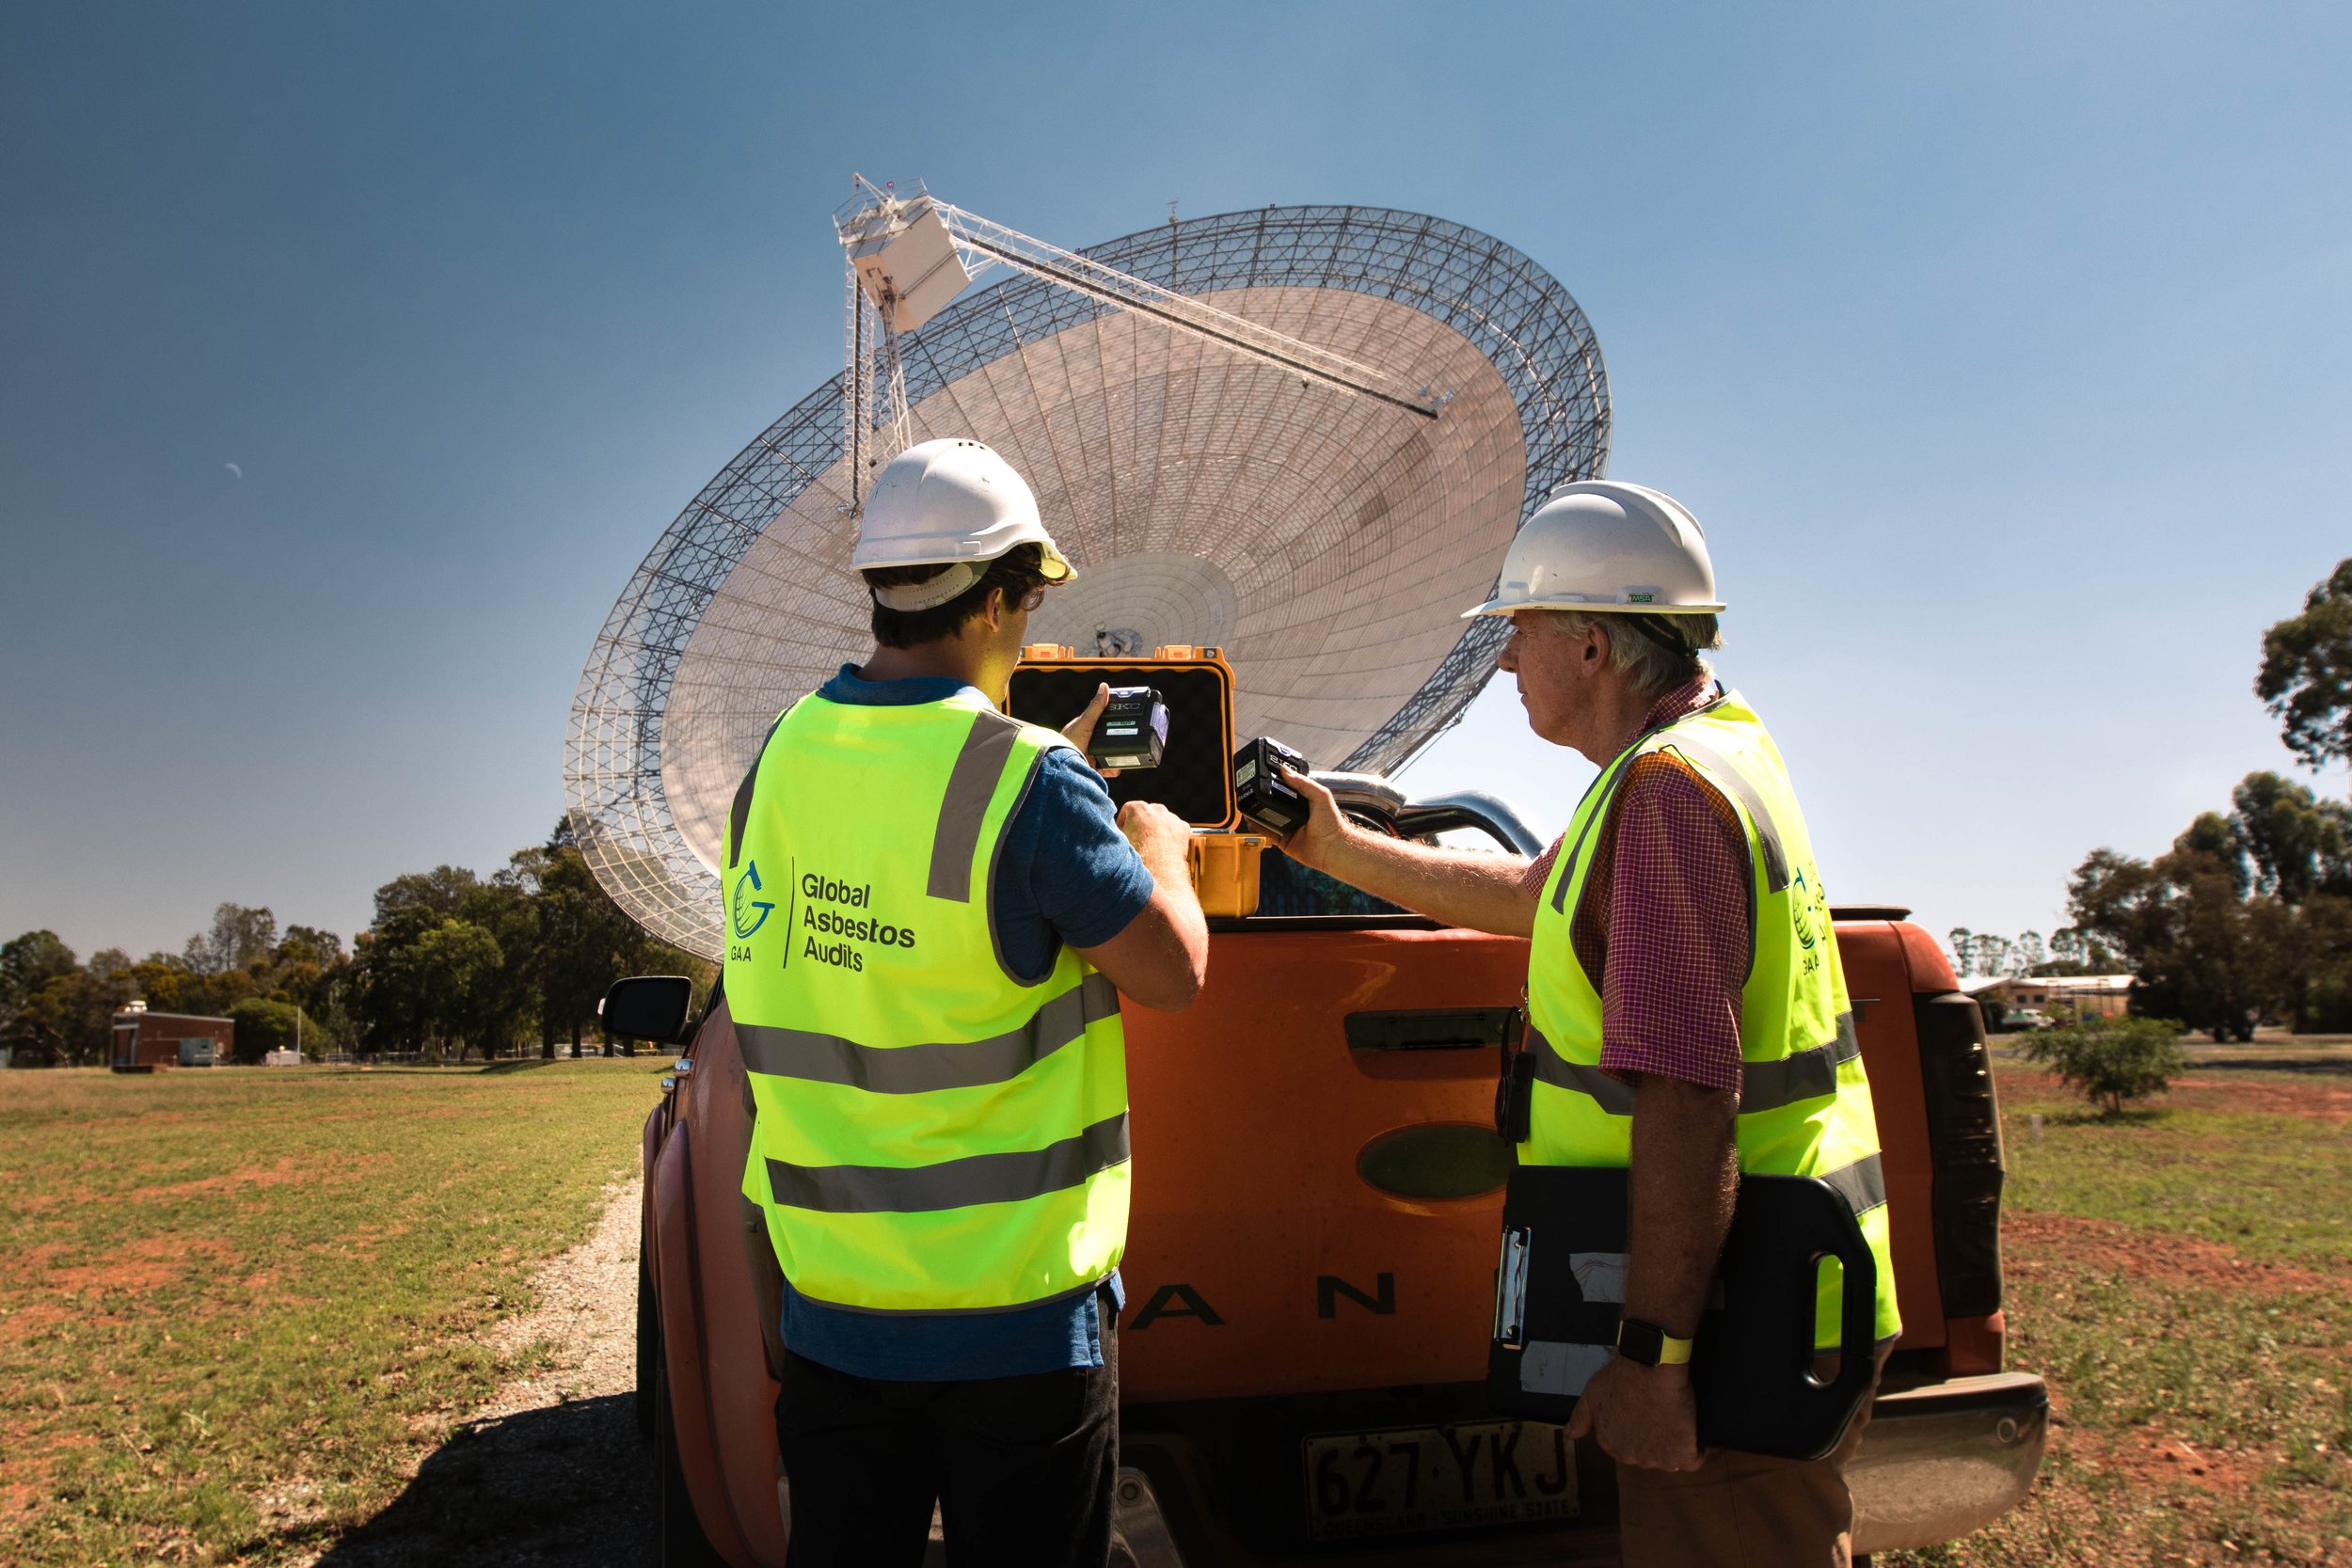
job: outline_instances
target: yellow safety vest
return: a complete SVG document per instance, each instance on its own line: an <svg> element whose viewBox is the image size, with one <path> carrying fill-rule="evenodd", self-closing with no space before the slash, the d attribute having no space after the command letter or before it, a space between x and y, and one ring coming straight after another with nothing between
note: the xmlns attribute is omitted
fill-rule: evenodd
<svg viewBox="0 0 2352 1568"><path fill-rule="evenodd" d="M1877 1127L1827 904L1804 822L1777 748L1755 712L1734 693L1638 738L1596 778L1571 820L1543 893L1533 932L1528 991L1533 1083L1528 1138L1518 1149L1522 1164L1624 1168L1629 1162L1633 1089L1600 1070L1603 1010L1597 977L1586 974L1569 934L1592 863L1586 853L1635 758L1672 749L1724 796L1741 822L1751 856L1753 956L1740 1001L1740 1034L1743 1065L1736 1145L1741 1172L1817 1176L1851 1202L1877 1261L1877 1334L1884 1340L1899 1333ZM1835 1277L1822 1283L1816 1343L1838 1343L1838 1296Z"/></svg>
<svg viewBox="0 0 2352 1568"><path fill-rule="evenodd" d="M919 1313L998 1309L1081 1292L1108 1277L1122 1255L1131 1191L1123 1039L1116 989L1065 947L1041 983L1009 974L992 915L991 877L1005 832L1048 749L1070 744L1055 732L1005 718L970 689L939 703L888 706L836 704L812 693L782 716L735 802L724 879L728 942L723 979L755 1112L742 1191L762 1208L783 1273L799 1293L822 1304L868 1311Z"/></svg>

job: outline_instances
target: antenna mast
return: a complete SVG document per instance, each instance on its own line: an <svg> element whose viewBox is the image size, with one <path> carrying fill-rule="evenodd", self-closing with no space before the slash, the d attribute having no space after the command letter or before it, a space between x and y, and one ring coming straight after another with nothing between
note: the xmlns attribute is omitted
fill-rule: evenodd
<svg viewBox="0 0 2352 1568"><path fill-rule="evenodd" d="M911 197L853 175L854 194L834 216L849 270L844 389L844 450L850 463L850 515L860 512L871 474L911 442L912 430L898 338L922 326L992 264L1043 279L1105 304L1156 318L1185 333L1311 380L1434 420L1451 398L1199 300L935 199L918 181Z"/></svg>

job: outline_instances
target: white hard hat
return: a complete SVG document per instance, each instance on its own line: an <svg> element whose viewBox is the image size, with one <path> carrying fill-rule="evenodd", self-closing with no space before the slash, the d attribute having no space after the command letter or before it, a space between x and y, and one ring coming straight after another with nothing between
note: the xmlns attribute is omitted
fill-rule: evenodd
<svg viewBox="0 0 2352 1568"><path fill-rule="evenodd" d="M1011 466L990 447L977 440L949 437L916 443L891 460L877 477L863 511L851 564L857 569L961 563L968 568L911 587L875 591L877 598L890 608L914 611L946 603L977 583L988 563L1026 543L1041 546L1041 570L1049 582L1063 582L1075 574L1044 529L1033 491Z"/></svg>
<svg viewBox="0 0 2352 1568"><path fill-rule="evenodd" d="M1518 532L1507 552L1493 598L1465 612L1463 618L1531 609L1674 614L1713 613L1726 608L1716 600L1711 563L1700 525L1687 509L1661 492L1619 481L1589 480L1562 484Z"/></svg>

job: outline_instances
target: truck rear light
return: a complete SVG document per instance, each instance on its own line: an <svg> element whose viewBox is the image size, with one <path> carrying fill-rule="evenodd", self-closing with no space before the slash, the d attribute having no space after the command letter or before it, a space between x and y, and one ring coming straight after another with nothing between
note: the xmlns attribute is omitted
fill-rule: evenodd
<svg viewBox="0 0 2352 1568"><path fill-rule="evenodd" d="M1981 1318L1946 1320L1945 1373L1954 1378L1994 1373L2003 1369L2005 1351L2005 1313L1997 1311Z"/></svg>
<svg viewBox="0 0 2352 1568"><path fill-rule="evenodd" d="M1957 991L1913 996L1933 1181L1932 1224L1943 1311L1947 1320L1990 1319L2001 1309L1999 1206L2004 1172L2001 1136L1980 1010L1970 997Z"/></svg>

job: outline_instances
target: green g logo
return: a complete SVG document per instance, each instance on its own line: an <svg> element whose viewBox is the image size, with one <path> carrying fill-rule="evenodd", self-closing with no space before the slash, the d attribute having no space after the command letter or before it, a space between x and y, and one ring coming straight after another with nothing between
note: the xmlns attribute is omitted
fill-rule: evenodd
<svg viewBox="0 0 2352 1568"><path fill-rule="evenodd" d="M747 940L762 926L773 907L772 901L757 900L755 895L763 890L755 860L747 863L744 871L736 883L731 902L733 934L739 940Z"/></svg>

